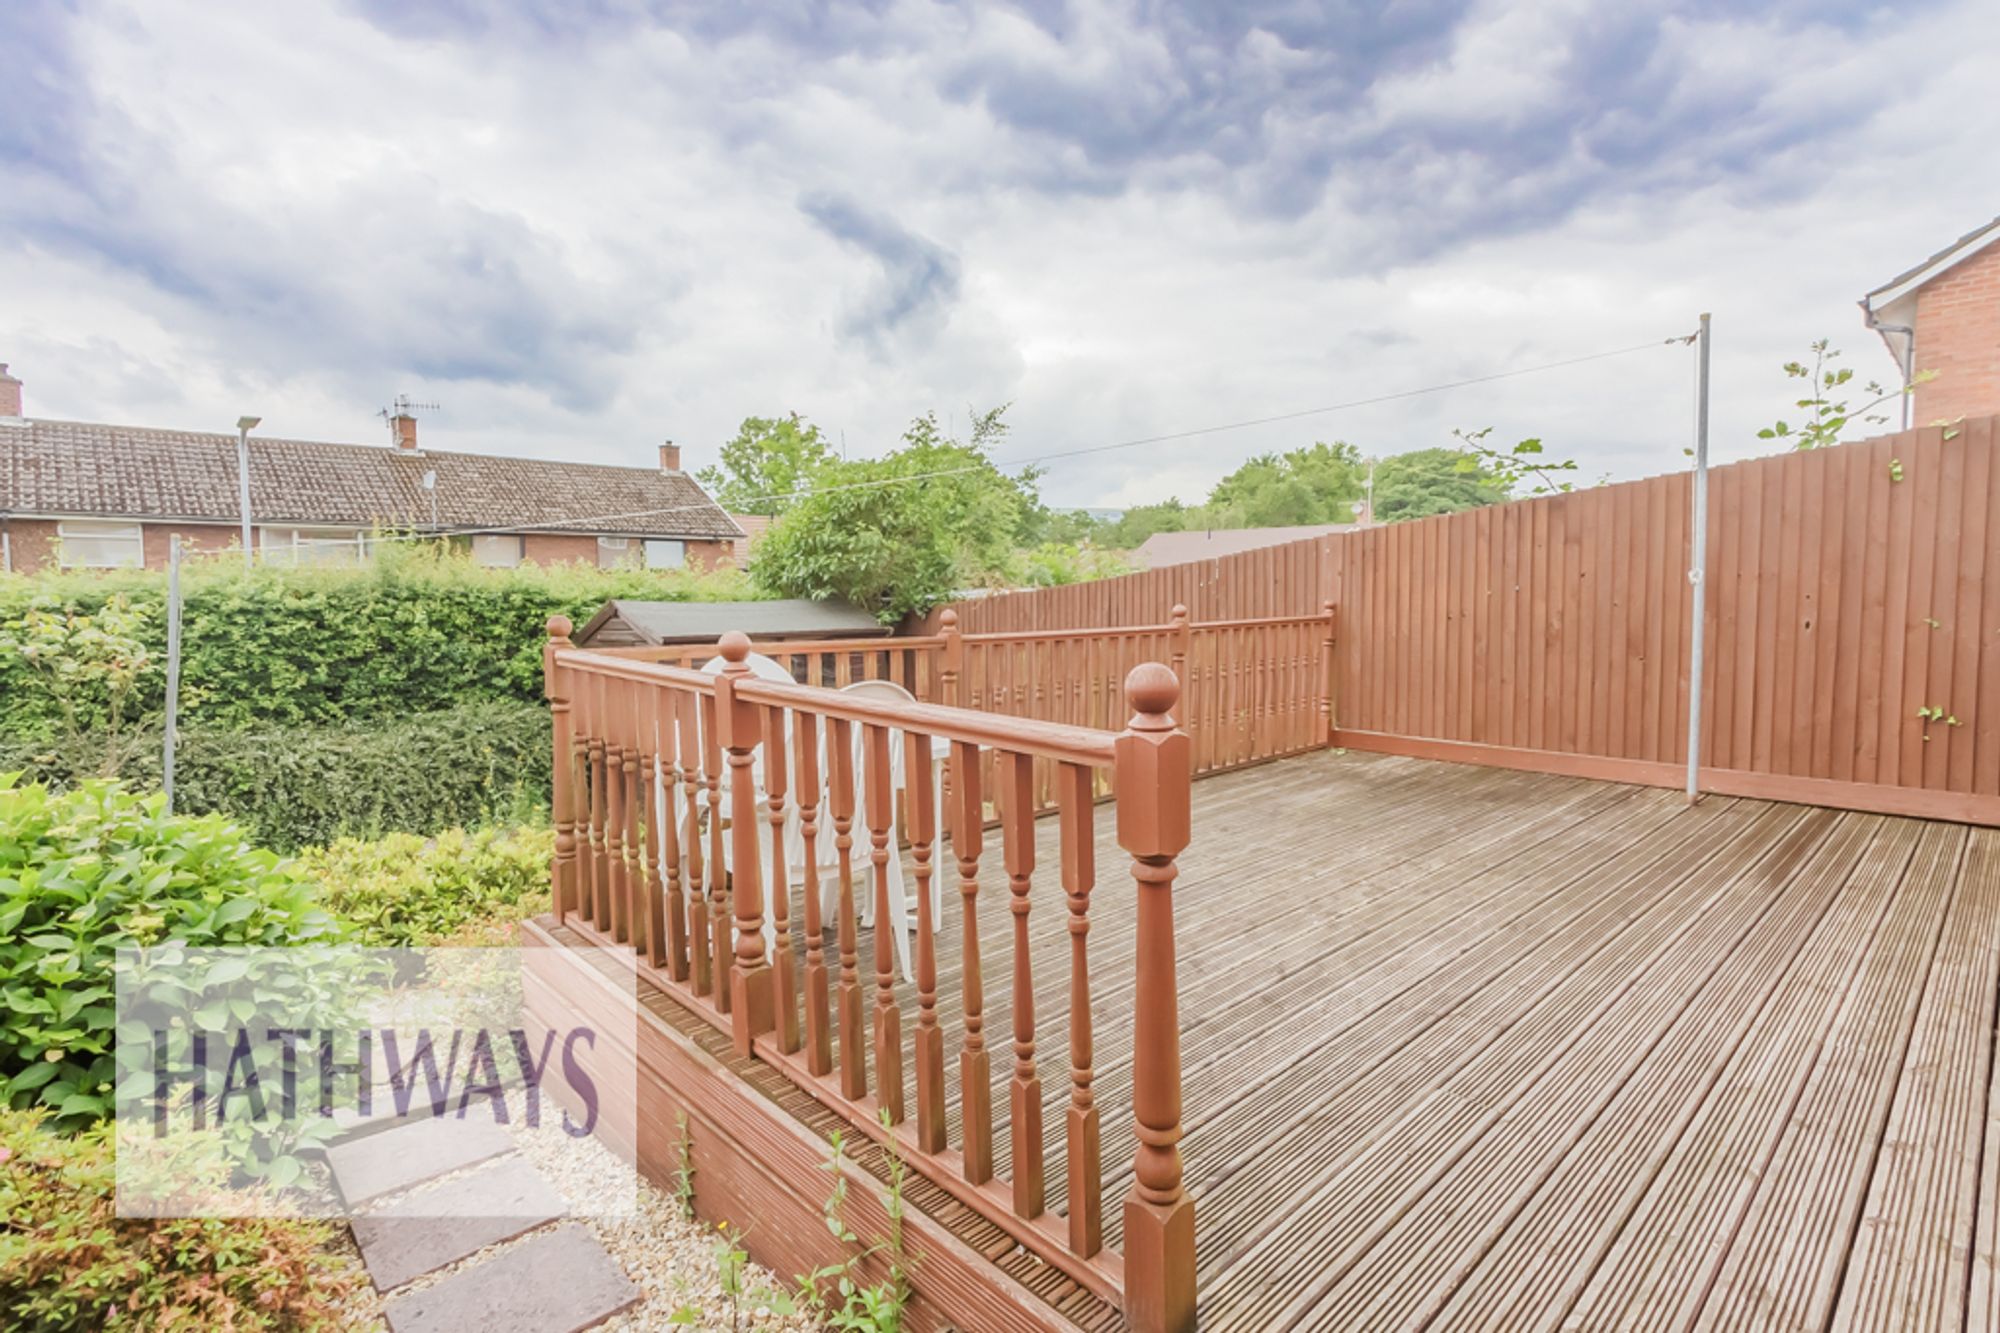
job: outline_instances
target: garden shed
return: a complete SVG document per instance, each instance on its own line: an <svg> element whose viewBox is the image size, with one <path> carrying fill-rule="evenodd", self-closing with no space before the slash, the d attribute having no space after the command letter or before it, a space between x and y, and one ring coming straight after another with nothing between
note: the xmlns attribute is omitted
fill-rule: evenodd
<svg viewBox="0 0 2000 1333"><path fill-rule="evenodd" d="M802 639L847 639L885 637L891 632L872 615L846 601L796 599L731 602L652 601L615 599L606 602L574 636L576 646L593 648L712 644L730 629L742 630L758 643Z"/></svg>

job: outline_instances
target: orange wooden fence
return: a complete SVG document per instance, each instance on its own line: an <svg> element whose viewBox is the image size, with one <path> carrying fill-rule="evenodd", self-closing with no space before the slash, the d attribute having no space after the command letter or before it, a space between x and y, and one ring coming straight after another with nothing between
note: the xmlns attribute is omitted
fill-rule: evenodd
<svg viewBox="0 0 2000 1333"><path fill-rule="evenodd" d="M731 633L717 646L727 664L719 675L569 645L567 619L551 619L544 666L554 722L555 914L601 947L629 953L651 981L731 1034L739 1053L767 1062L878 1141L894 1134L910 1165L1085 1287L1121 1304L1130 1327L1146 1331L1194 1328L1194 1231L1180 1163L1180 1084L1172 906L1175 859L1188 841L1193 742L1172 721L1181 686L1162 662L1134 665L1114 702L1118 731L758 680L748 669L749 640ZM1053 1130L1064 1154L1065 1207L1060 1218L1049 1207L1028 925L1036 851L1034 785L1039 766L1051 767L1072 955L1067 979L1069 1113ZM1093 1015L1088 953L1098 773L1109 770L1118 788L1117 835L1138 885L1135 988L1110 1014ZM1093 1025L1101 1015L1134 1031L1135 1184L1123 1204L1123 1252L1105 1245L1099 1119L1091 1088ZM914 862L916 1019L904 1033L891 902L892 829L899 827ZM990 1069L996 1054L982 1021L986 979L1012 988L998 1057L1010 1060L1010 1161L995 1161ZM981 941L976 908L989 820L998 820L1013 938ZM938 1014L938 952L959 948L963 986L952 1061ZM961 902L954 931L933 917L929 888L937 875L955 877ZM873 966L859 956L856 880L875 906ZM941 809L932 764L934 739L949 742L951 784ZM958 1141L948 1142L947 1089L957 1085ZM820 875L830 875L838 906L824 920ZM795 816L804 853L791 865L786 826ZM954 670L965 645L954 643L940 670ZM822 870L825 839L836 849L832 867ZM900 791L891 747L902 750Z"/></svg>
<svg viewBox="0 0 2000 1333"><path fill-rule="evenodd" d="M1684 780L1688 703L1692 477L1685 473L1290 544L1091 584L983 599L954 607L963 625L994 633L1153 622L1177 600L1202 619L1312 613L1328 600L1337 604L1335 741L1353 747L1676 786ZM1701 781L1705 790L1985 823L2000 823L2000 472L1995 460L1997 417L1717 467L1711 472Z"/></svg>

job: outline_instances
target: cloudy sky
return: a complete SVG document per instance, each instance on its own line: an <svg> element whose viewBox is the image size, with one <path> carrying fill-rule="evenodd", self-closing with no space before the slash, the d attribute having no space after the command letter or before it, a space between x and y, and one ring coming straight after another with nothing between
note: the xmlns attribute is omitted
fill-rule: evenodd
<svg viewBox="0 0 2000 1333"><path fill-rule="evenodd" d="M1865 375L1893 371L1854 300L2000 210L2000 31L1987 0L1892 5L1571 0L1365 4L685 4L662 0L142 0L9 0L0 102L0 356L25 382L30 414L207 429L258 412L270 433L356 441L385 438L374 412L399 392L442 404L421 426L434 446L641 463L670 436L700 465L745 415L800 411L857 454L882 450L912 414L1012 404L1012 460L1286 413L1665 340L1715 312L1716 453L1740 458L1791 396L1777 366L1829 335ZM1114 505L1202 493L1248 454L1337 437L1379 454L1449 442L1453 426L1541 436L1593 476L1637 477L1681 467L1692 424L1692 353L1661 345L1582 366L1284 423L1052 462L1044 493L1056 504Z"/></svg>

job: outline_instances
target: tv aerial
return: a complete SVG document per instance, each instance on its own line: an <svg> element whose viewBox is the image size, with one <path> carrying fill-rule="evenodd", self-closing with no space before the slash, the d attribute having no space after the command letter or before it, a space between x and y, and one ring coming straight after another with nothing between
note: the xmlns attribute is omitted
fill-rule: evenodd
<svg viewBox="0 0 2000 1333"><path fill-rule="evenodd" d="M390 406L380 410L377 414L389 427L393 443L399 442L397 428L394 422L399 418L414 418L414 414L419 411L435 412L442 409L440 404L414 401L406 394L398 394Z"/></svg>

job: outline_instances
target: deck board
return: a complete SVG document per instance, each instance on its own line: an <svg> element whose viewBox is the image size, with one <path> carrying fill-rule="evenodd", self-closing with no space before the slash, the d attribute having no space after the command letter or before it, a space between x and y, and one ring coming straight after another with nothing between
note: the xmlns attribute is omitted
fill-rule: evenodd
<svg viewBox="0 0 2000 1333"><path fill-rule="evenodd" d="M2000 999L2000 832L1716 797L1689 811L1672 792L1383 756L1322 753L1201 781L1177 896L1187 1182L1196 1200L1201 1321L1204 1329L1993 1328L2000 1319L2000 1090L1994 1085L1993 1026ZM1107 1241L1117 1244L1133 1146L1130 1119L1132 888L1109 805L1096 809L1097 873L1089 937ZM1069 955L1056 820L1039 825L1030 926L1050 1210L1064 1210ZM997 837L987 835L978 898L999 1166L1008 1165L1011 923ZM961 1040L958 875L948 849L937 859L945 897L937 1008L953 1078ZM873 989L873 942L863 932L861 984ZM913 991L897 982L906 1033L917 1019ZM955 1085L946 1114L952 1147L961 1133Z"/></svg>

